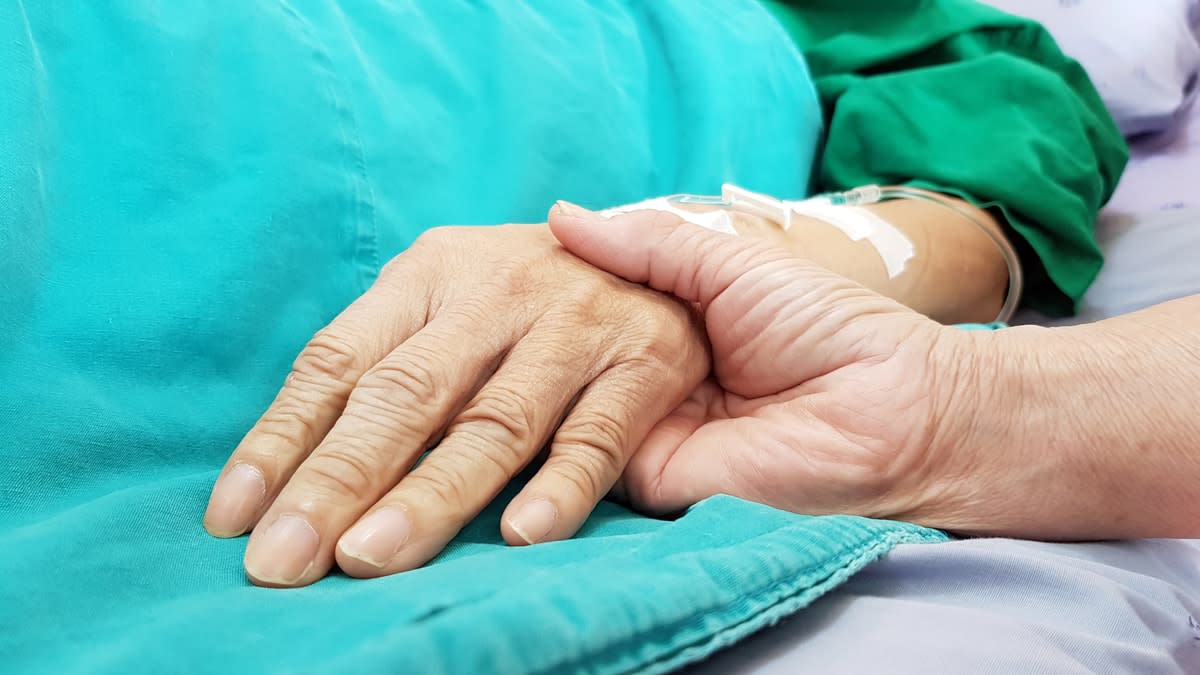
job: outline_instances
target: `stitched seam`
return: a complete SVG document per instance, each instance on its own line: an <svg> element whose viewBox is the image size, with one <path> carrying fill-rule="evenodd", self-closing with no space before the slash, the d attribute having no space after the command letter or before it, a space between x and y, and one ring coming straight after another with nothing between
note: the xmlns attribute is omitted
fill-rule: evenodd
<svg viewBox="0 0 1200 675"><path fill-rule="evenodd" d="M937 531L884 523L890 529L880 532L861 524L853 526L857 543L805 570L795 570L784 578L764 581L753 589L742 592L729 604L696 608L685 616L589 647L576 653L559 655L554 662L531 668L527 662L522 667L533 673L551 673L580 670L602 673L625 672L665 672L697 661L809 605L899 543L939 543L947 540L946 534ZM636 663L621 663L622 657L633 647L658 638L672 639L704 617L728 625L694 631L683 644L676 644L636 658ZM384 653L400 634L420 629L415 623L405 623L384 631L351 648L355 657ZM786 525L760 535L742 544L765 546L793 543L796 535L792 525ZM506 591L477 595L440 609L453 613L505 599ZM343 658L324 662L321 669L345 666ZM652 564L675 556L669 554L640 562Z"/></svg>
<svg viewBox="0 0 1200 675"><path fill-rule="evenodd" d="M857 547L830 573L801 588L795 588L796 582L791 579L779 581L746 597L760 598L772 596L783 590L784 595L774 601L766 601L766 605L745 619L704 635L685 645L681 645L651 661L637 666L635 672L655 674L668 672L698 661L802 609L839 586L851 577L901 543L941 543L945 537L932 533L892 531ZM698 612L691 620L707 615L716 615L720 612Z"/></svg>
<svg viewBox="0 0 1200 675"><path fill-rule="evenodd" d="M726 608L708 607L697 609L685 617L593 647L585 652L568 656L535 672L548 674L573 669L584 669L597 672L623 672L656 673L668 672L704 658L711 653L801 609L828 592L899 543L939 543L946 540L946 536L937 530L904 529L879 533L863 532L864 540L841 555L832 557L814 569L820 575L806 583L803 576L775 580L754 590L740 594L739 599L763 606L746 608L751 612L748 617L725 627L699 632L686 644L676 645L625 669L600 655L609 652L624 653L654 635L671 635L702 618L709 617L724 621ZM758 543L787 539L788 526L755 538ZM783 596L771 601L766 600L782 592Z"/></svg>

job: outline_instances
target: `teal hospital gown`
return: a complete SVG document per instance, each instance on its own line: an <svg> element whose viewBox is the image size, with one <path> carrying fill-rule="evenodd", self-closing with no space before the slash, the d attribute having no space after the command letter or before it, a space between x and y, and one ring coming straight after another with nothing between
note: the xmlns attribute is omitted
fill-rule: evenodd
<svg viewBox="0 0 1200 675"><path fill-rule="evenodd" d="M335 574L307 588L283 592L252 587L241 572L245 539L211 539L199 524L209 490L223 461L271 398L304 341L368 286L383 263L430 226L540 220L556 198L600 207L673 192L714 192L724 180L783 197L808 191L824 122L820 100L801 54L776 16L756 2L598 0L590 3L339 3L332 0L41 2L0 3L0 552L0 669L16 672L508 672L665 670L697 658L803 606L900 542L941 541L944 535L910 525L848 517L809 518L718 496L671 520L654 520L604 502L574 540L518 549L503 546L495 506L479 517L429 567L369 582Z"/></svg>

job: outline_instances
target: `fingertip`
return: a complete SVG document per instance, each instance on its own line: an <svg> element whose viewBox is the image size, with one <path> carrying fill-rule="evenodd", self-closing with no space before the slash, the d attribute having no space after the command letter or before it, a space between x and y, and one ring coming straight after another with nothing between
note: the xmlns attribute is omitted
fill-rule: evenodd
<svg viewBox="0 0 1200 675"><path fill-rule="evenodd" d="M564 200L558 200L551 207L548 213L547 220L552 229L573 229L585 224L589 221L595 219L600 220L604 218L598 213Z"/></svg>
<svg viewBox="0 0 1200 675"><path fill-rule="evenodd" d="M535 496L523 498L519 495L510 505L502 518L501 531L503 537L509 545L522 546L539 543L550 540L569 537L574 531L564 534L559 531L561 522L559 509L555 502L545 496Z"/></svg>
<svg viewBox="0 0 1200 675"><path fill-rule="evenodd" d="M400 507L412 521L402 525L394 520L390 525L373 516L396 510L395 504L382 507L367 515L340 537L333 550L333 557L339 569L349 577L366 579L382 577L418 569L440 554L459 532L458 519L445 517L442 513L429 514L419 509Z"/></svg>
<svg viewBox="0 0 1200 675"><path fill-rule="evenodd" d="M335 561L339 569L348 576L363 579L380 577L392 573L382 565L355 554L347 551L340 541L335 548Z"/></svg>
<svg viewBox="0 0 1200 675"><path fill-rule="evenodd" d="M265 505L267 486L263 472L254 465L238 461L220 475L213 487L203 520L205 529L213 536L223 538L237 537L249 530L255 521L259 512Z"/></svg>
<svg viewBox="0 0 1200 675"><path fill-rule="evenodd" d="M551 208L551 214L571 218L585 218L591 216L598 216L598 214L574 203L564 200L558 200Z"/></svg>
<svg viewBox="0 0 1200 675"><path fill-rule="evenodd" d="M245 534L246 530L244 529L239 530L223 529L206 519L203 522L203 526L206 532L212 537L224 539L235 538Z"/></svg>
<svg viewBox="0 0 1200 675"><path fill-rule="evenodd" d="M549 224L552 233L566 250L583 260L603 270L636 283L645 283L645 264L651 243L645 237L647 229L651 224L646 220L665 213L657 211L637 211L616 214L609 218L593 212L581 216L572 215L556 207Z"/></svg>
<svg viewBox="0 0 1200 675"><path fill-rule="evenodd" d="M578 255L581 248L585 248L587 244L587 234L592 228L588 227L592 219L602 219L601 215L570 202L559 200L550 208L547 218L547 222L552 233L562 246Z"/></svg>
<svg viewBox="0 0 1200 675"><path fill-rule="evenodd" d="M308 585L325 575L330 563L328 554L322 552L320 534L304 514L297 512L284 512L267 521L267 526L256 528L247 545L243 560L243 564L247 577L256 585L271 587L292 587Z"/></svg>
<svg viewBox="0 0 1200 675"><path fill-rule="evenodd" d="M724 261L736 259L751 243L728 234L709 229L688 221L669 211L653 208L640 209L617 214L607 219L577 215L574 205L559 203L552 208L549 222L552 233L568 251L593 265L635 283L644 283L654 289L675 295L686 301L706 304L736 277L753 267L752 255L734 268L724 265Z"/></svg>

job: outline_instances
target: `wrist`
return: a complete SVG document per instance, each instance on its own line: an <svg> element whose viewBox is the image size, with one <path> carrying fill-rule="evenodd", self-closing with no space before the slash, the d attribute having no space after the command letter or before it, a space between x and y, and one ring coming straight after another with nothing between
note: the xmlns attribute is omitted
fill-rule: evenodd
<svg viewBox="0 0 1200 675"><path fill-rule="evenodd" d="M1060 350L1054 344L1059 338L1050 328L1022 327L991 332L944 328L935 351L932 435L928 451L929 467L912 520L925 525L969 535L1024 536L1049 516L1046 512L1055 498L1047 489L1066 474L1070 458L1052 440L1060 434L1071 437L1069 420L1049 418L1056 412L1044 363L1071 357L1070 350Z"/></svg>
<svg viewBox="0 0 1200 675"><path fill-rule="evenodd" d="M957 364L949 373L931 452L932 470L919 523L962 534L1059 540L1171 535L1170 531L1154 529L1171 509L1170 478L1137 441L1154 433L1139 427L1132 412L1152 401L1122 399L1122 386L1139 378L1131 356L1139 347L1110 333L1096 334L1093 327L1065 329L1022 327L990 333L965 333L949 341Z"/></svg>

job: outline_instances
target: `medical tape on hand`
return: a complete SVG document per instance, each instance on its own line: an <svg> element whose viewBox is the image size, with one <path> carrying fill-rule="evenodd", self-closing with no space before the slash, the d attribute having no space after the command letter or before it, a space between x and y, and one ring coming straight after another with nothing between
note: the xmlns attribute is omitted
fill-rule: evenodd
<svg viewBox="0 0 1200 675"><path fill-rule="evenodd" d="M777 223L786 231L791 227L794 215L809 217L825 222L839 229L853 241L867 240L880 256L890 279L900 275L915 252L912 242L896 227L865 207L832 204L825 196L796 201L783 201L728 184L722 186L722 195L729 208L761 216ZM720 209L704 212L694 212L674 206L667 197L657 197L633 204L603 210L599 213L606 218L638 210L653 210L671 213L686 221L713 231L737 235L727 210Z"/></svg>
<svg viewBox="0 0 1200 675"><path fill-rule="evenodd" d="M715 231L723 233L737 235L728 213L723 210L717 210L705 212L695 212L673 206L666 197L659 197L628 205L607 209L599 212L604 218L610 218L619 214L640 210L653 210L671 213L690 223Z"/></svg>
<svg viewBox="0 0 1200 675"><path fill-rule="evenodd" d="M889 279L894 278L903 272L907 263L916 253L912 243L902 231L867 208L833 204L826 198L816 197L804 200L783 202L789 214L781 223L785 230L791 226L790 213L813 218L835 226L854 241L866 240L875 248L884 263Z"/></svg>

